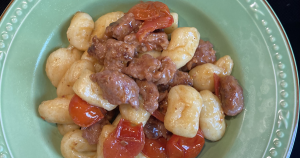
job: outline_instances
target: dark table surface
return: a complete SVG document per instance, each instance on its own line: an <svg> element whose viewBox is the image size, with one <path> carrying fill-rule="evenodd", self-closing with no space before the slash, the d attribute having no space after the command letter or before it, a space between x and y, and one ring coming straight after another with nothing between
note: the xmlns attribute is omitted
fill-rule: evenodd
<svg viewBox="0 0 300 158"><path fill-rule="evenodd" d="M268 0L269 3L277 15L283 26L290 41L294 54L296 61L298 64L298 70L300 70L300 17L300 0ZM299 131L295 140L295 141L292 153L290 157L291 158L300 158L300 131L298 130ZM2 13L10 1L11 0L0 0L0 13Z"/></svg>

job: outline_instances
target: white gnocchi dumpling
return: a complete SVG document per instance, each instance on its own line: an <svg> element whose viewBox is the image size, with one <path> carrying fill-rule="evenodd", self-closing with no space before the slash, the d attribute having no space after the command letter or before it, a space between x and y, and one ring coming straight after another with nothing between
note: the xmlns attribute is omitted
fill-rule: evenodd
<svg viewBox="0 0 300 158"><path fill-rule="evenodd" d="M73 131L77 129L81 129L79 128L81 127L75 124L57 124L57 127L61 135L65 135L67 133L71 131Z"/></svg>
<svg viewBox="0 0 300 158"><path fill-rule="evenodd" d="M94 72L94 64L87 60L79 60L75 62L74 62L70 68L67 71L61 80L57 88L57 96L60 97L64 95L74 94L74 93L73 89L72 89L75 82L79 77L82 71L86 69L90 70Z"/></svg>
<svg viewBox="0 0 300 158"><path fill-rule="evenodd" d="M200 34L196 28L192 27L182 27L175 29L171 35L171 40L167 48L167 49L162 52L162 56L169 56L175 64L177 69L181 68L183 66L189 61L191 60L195 53L195 51L199 43L200 38Z"/></svg>
<svg viewBox="0 0 300 158"><path fill-rule="evenodd" d="M67 31L67 37L71 45L75 46L78 49L82 51L84 51L88 49L90 45L91 44L89 44L92 32L94 28L94 22L92 18L89 14L82 12L77 12L73 17L71 21L70 25Z"/></svg>
<svg viewBox="0 0 300 158"><path fill-rule="evenodd" d="M174 30L178 28L178 14L176 13L170 13L172 16L174 20L174 21L171 26L164 29L164 32L167 34L171 34Z"/></svg>
<svg viewBox="0 0 300 158"><path fill-rule="evenodd" d="M199 93L202 97L203 101L203 105L200 116L200 127L203 132L205 138L212 141L216 141L220 140L223 136L226 130L225 117L223 110L221 106L221 102L219 98L210 91L206 90L204 90Z"/></svg>
<svg viewBox="0 0 300 158"><path fill-rule="evenodd" d="M232 71L234 63L233 62L233 61L229 55L225 55L227 56L224 56L219 59L215 63L216 66L220 67L223 71L220 75L221 76L230 75Z"/></svg>
<svg viewBox="0 0 300 158"><path fill-rule="evenodd" d="M164 121L164 124L167 130L171 131L174 134L185 137L191 138L195 136L196 135L199 128L199 122L200 114L202 106L202 98L200 94L197 90L192 87L185 85L179 85L174 87L169 91L168 98L168 105L167 110Z"/></svg>
<svg viewBox="0 0 300 158"><path fill-rule="evenodd" d="M199 91L205 90L209 90L213 92L214 92L214 73L219 76L223 71L221 68L215 65L210 63L208 63L201 65L197 66L191 70L190 70L189 74L193 79L193 87Z"/></svg>
<svg viewBox="0 0 300 158"><path fill-rule="evenodd" d="M90 77L91 74L94 74L94 72L90 70L87 69L83 71L78 80L74 83L73 88L74 92L81 98L90 104L96 106L101 107L109 111L110 111L117 107L117 105L114 105L110 103L105 99L103 97L103 93L99 85L91 80Z"/></svg>
<svg viewBox="0 0 300 158"><path fill-rule="evenodd" d="M118 12L111 12L104 15L99 18L98 19L95 23L95 28L93 32L92 31L91 39L95 36L97 36L97 38L102 38L104 36L105 32L107 26L113 22L117 21L117 20L123 16L124 16L124 13L120 11L116 11Z"/></svg>
<svg viewBox="0 0 300 158"><path fill-rule="evenodd" d="M141 96L140 98L139 96L139 108L137 109L133 108L132 105L128 104L123 104L119 106L119 109L120 113L125 120L128 120L133 123L136 124L142 123L143 125L144 126L150 117L152 115L149 112L144 109L144 101Z"/></svg>
<svg viewBox="0 0 300 158"><path fill-rule="evenodd" d="M57 87L61 79L69 68L75 61L80 60L82 53L82 52L73 47L68 47L70 48L60 48L50 54L51 55L47 58L46 67L46 72L47 76L50 80L53 86Z"/></svg>
<svg viewBox="0 0 300 158"><path fill-rule="evenodd" d="M69 105L70 101L73 96L74 95L69 95L63 97L57 98L53 100L43 101L39 106L38 111L41 117L42 118L48 122L52 123L65 124L74 124L74 123L70 115L69 114Z"/></svg>
<svg viewBox="0 0 300 158"><path fill-rule="evenodd" d="M142 53L139 53L138 56L140 57L144 55L144 54L148 54L152 56L153 58L157 58L157 57L161 56L162 53L158 51L153 50L151 51L146 52Z"/></svg>
<svg viewBox="0 0 300 158"><path fill-rule="evenodd" d="M78 129L77 130L71 131L64 135L61 142L61 152L64 158L95 158L97 151L97 145L90 145L87 140L82 137L82 130Z"/></svg>

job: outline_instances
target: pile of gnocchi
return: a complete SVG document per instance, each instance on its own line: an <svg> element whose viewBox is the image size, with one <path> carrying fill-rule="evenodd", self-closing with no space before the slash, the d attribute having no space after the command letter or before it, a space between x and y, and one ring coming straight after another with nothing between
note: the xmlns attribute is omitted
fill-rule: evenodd
<svg viewBox="0 0 300 158"><path fill-rule="evenodd" d="M95 36L100 39L106 36L106 28L128 14L119 11L108 13L100 17L94 22L89 14L82 12L76 12L72 19L66 34L70 45L66 48L60 48L50 54L46 62L46 73L53 86L57 88L57 98L42 102L39 106L38 111L42 119L50 123L56 124L59 131L63 136L61 143L61 152L64 158L90 158L127 157L143 158L160 157L172 157L192 158L198 155L204 145L204 138L211 141L218 141L224 136L226 128L225 115L234 116L241 112L243 108L243 98L242 89L235 79L230 79L234 63L230 56L226 55L215 61L199 64L185 72L192 81L192 85L180 84L170 87L167 91L167 98L165 102L166 113L156 111L152 113L146 110L144 106L144 99L140 94L138 98L140 107L136 108L128 103L117 105L110 103L104 96L105 91L89 76L105 71L105 65L87 52L92 44L92 40ZM136 54L134 58L140 58L147 53L154 58L167 57L171 59L176 67L176 71L181 71L184 66L193 59L195 53L199 48L200 34L195 27L178 27L178 13L169 13L173 19L171 25L162 30L171 37L166 49L159 51L151 50ZM168 134L155 139L146 138L144 131L151 118L162 125L151 129L156 130L165 129ZM91 126L98 123L99 127L94 144L84 137L84 130L91 130ZM86 104L87 108L78 107L77 112L84 111L76 119L70 111L71 104L82 104ZM161 3L165 15L166 8ZM113 142L109 148L108 141ZM115 112L112 117L109 112ZM82 117L89 115L88 119ZM193 152L191 148L198 149ZM79 101L75 102L76 96ZM81 121L87 123L77 123ZM140 144L133 144L139 142Z"/></svg>

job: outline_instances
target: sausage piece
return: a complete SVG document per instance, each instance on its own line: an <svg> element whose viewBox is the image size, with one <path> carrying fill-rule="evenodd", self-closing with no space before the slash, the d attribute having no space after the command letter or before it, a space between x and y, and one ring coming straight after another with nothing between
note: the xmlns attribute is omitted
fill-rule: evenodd
<svg viewBox="0 0 300 158"><path fill-rule="evenodd" d="M152 82L147 81L143 81L137 80L136 82L140 89L140 93L144 100L144 109L150 113L152 114L158 107L158 103L159 93L156 85Z"/></svg>
<svg viewBox="0 0 300 158"><path fill-rule="evenodd" d="M238 114L242 111L244 106L243 95L243 90L241 86L240 86L238 82L233 76L227 75L228 76L221 77L220 80L220 92L222 104L222 108L223 108L225 114L229 116L234 116Z"/></svg>
<svg viewBox="0 0 300 158"><path fill-rule="evenodd" d="M96 144L98 143L98 139L101 133L103 126L110 124L108 120L107 119L103 119L98 122L86 128L81 128L82 132L82 137L86 139L88 142L88 143L92 145L92 144Z"/></svg>
<svg viewBox="0 0 300 158"><path fill-rule="evenodd" d="M158 57L158 58L161 62L161 68L159 70L162 74L161 73L161 78L156 82L154 82L158 85L161 84L165 85L169 83L173 78L176 71L177 70L176 67L175 63L172 61L170 57L166 56L162 57Z"/></svg>
<svg viewBox="0 0 300 158"><path fill-rule="evenodd" d="M94 74L93 73L90 77L93 82L97 82L103 92L103 98L107 100L108 100L108 102L115 105L126 104L131 104L136 110L139 106L139 98L138 100L139 94L139 88L134 80L129 77L126 75L117 71L105 70L104 71Z"/></svg>
<svg viewBox="0 0 300 158"><path fill-rule="evenodd" d="M213 45L208 41L204 41L201 39L200 38L199 44L192 59L183 67L182 66L181 70L186 71L188 71L197 66L200 65L207 63L212 63L216 61L215 50L213 49Z"/></svg>
<svg viewBox="0 0 300 158"><path fill-rule="evenodd" d="M134 46L127 44L122 41L118 41L113 39L108 39L106 43L106 53L104 63L104 69L107 70L112 70L121 71L122 68L126 66L125 65L127 62L132 60L135 54L135 50Z"/></svg>
<svg viewBox="0 0 300 158"><path fill-rule="evenodd" d="M136 37L136 33L128 34L130 35L125 36L124 41L124 42L135 46L137 51L137 52L141 53L153 50L161 52L162 50L166 50L169 44L168 37L166 33L162 32L153 32L146 36L146 37L141 44Z"/></svg>
<svg viewBox="0 0 300 158"><path fill-rule="evenodd" d="M122 69L122 72L137 79L142 80L146 79L147 81L151 81L153 82L159 80L161 77L161 72L157 71L161 68L161 61L160 61L157 59L148 54L144 54L142 57L138 58L134 58L129 64L129 66Z"/></svg>
<svg viewBox="0 0 300 158"><path fill-rule="evenodd" d="M96 58L101 65L104 63L104 59L106 54L106 40L102 39L98 39L95 35L92 39L92 44L89 48L88 50L88 54Z"/></svg>
<svg viewBox="0 0 300 158"><path fill-rule="evenodd" d="M173 87L177 85L186 85L193 86L193 80L189 75L187 72L184 72L177 70L173 78L170 82L169 84L171 88L172 87Z"/></svg>
<svg viewBox="0 0 300 158"><path fill-rule="evenodd" d="M164 123L156 119L155 117L151 116L145 125L143 129L144 129L145 136L150 139L158 139L159 137L163 137L167 139L168 140L170 138L171 134L171 132L170 132L165 128Z"/></svg>
<svg viewBox="0 0 300 158"><path fill-rule="evenodd" d="M123 40L125 36L131 33L132 32L137 32L139 28L139 27L142 23L142 21L136 20L135 21L134 15L133 13L130 13L126 14L115 22L111 23L106 29L105 33L108 38L112 37L119 40Z"/></svg>

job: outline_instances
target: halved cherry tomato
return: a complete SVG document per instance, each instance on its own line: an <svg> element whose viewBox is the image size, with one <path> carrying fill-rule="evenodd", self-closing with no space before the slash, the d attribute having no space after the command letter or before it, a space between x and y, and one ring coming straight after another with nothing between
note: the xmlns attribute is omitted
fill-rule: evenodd
<svg viewBox="0 0 300 158"><path fill-rule="evenodd" d="M164 119L165 115L161 112L159 110L155 110L152 114L154 117L163 122L164 122Z"/></svg>
<svg viewBox="0 0 300 158"><path fill-rule="evenodd" d="M129 121L122 119L121 119L116 129L107 137L103 143L103 152L104 158L120 158L118 157L127 158L133 158L141 152L144 147L145 143L145 137L143 129L142 123L139 124L135 126Z"/></svg>
<svg viewBox="0 0 300 158"><path fill-rule="evenodd" d="M214 73L213 75L214 81L215 95L219 97L220 98L219 92L220 86L220 77L216 74Z"/></svg>
<svg viewBox="0 0 300 158"><path fill-rule="evenodd" d="M204 145L205 141L203 133L200 128L195 137L191 138L188 138L176 135L173 135L167 143L166 150L167 148L167 154L169 158L195 158L201 151Z"/></svg>
<svg viewBox="0 0 300 158"><path fill-rule="evenodd" d="M156 2L149 1L147 2L142 2L132 7L128 12L129 13L133 13L135 17L136 20L151 20L156 18L160 16L164 13L169 13L169 9L167 5L161 2L155 1Z"/></svg>
<svg viewBox="0 0 300 158"><path fill-rule="evenodd" d="M101 120L101 119L105 117L101 111L102 110L106 111L104 109L100 109L100 107L95 106L91 105L85 101L75 94L71 100L69 106L69 113L75 124L76 124L82 127L88 127L93 124Z"/></svg>
<svg viewBox="0 0 300 158"><path fill-rule="evenodd" d="M133 13L135 17L135 19L140 20L145 20L142 26L139 30L136 35L139 42L142 42L149 33L152 32L157 29L163 29L168 27L171 26L174 21L174 20L171 14L167 5L161 2L155 2L149 1L147 2L142 2L134 6L130 9L128 13Z"/></svg>
<svg viewBox="0 0 300 158"><path fill-rule="evenodd" d="M151 158L167 158L166 148L167 140L165 138L161 137L157 139L150 139L146 138L145 141L145 145L142 151L144 155L145 155Z"/></svg>
<svg viewBox="0 0 300 158"><path fill-rule="evenodd" d="M139 41L139 42L143 41L146 36L151 32L152 32L157 29L163 29L168 27L171 26L174 20L172 16L173 15L168 15L170 16L160 17L159 17L150 21L145 21L142 26L139 30L136 35Z"/></svg>

